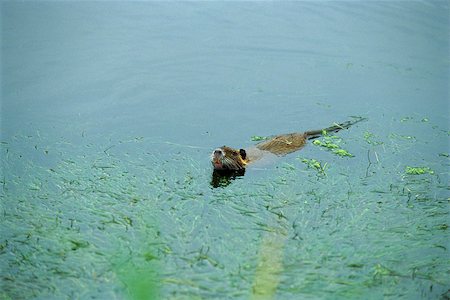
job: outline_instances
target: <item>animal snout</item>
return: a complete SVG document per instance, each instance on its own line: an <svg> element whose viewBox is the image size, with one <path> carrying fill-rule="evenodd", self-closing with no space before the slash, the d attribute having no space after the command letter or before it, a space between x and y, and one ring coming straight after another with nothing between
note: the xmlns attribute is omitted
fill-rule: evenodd
<svg viewBox="0 0 450 300"><path fill-rule="evenodd" d="M213 153L213 157L217 159L220 159L224 157L225 155L224 151L220 148L218 148L214 150Z"/></svg>

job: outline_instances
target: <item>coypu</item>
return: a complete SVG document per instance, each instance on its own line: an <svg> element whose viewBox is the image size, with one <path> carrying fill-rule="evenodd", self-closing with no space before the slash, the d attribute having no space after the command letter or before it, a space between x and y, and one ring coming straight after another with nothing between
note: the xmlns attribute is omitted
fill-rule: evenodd
<svg viewBox="0 0 450 300"><path fill-rule="evenodd" d="M263 157L263 156L271 153L277 156L282 156L299 150L305 146L308 140L320 137L325 132L337 132L342 129L346 129L358 122L366 119L359 117L354 120L336 124L325 129L308 131L301 133L293 133L278 135L268 139L246 150L244 149L234 149L230 147L224 146L215 149L211 155L211 161L215 171L235 171L244 170L247 165Z"/></svg>

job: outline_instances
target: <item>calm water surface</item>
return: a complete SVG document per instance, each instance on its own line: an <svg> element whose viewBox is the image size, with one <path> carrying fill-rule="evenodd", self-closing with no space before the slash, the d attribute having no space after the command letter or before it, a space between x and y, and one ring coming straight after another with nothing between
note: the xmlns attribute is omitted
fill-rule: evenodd
<svg viewBox="0 0 450 300"><path fill-rule="evenodd" d="M217 2L151 2L1 3L1 59L0 294L1 299L325 299L448 299L450 286L448 225L449 221L449 2L391 2ZM248 167L243 177L213 179L208 154L217 146L247 147L253 145L252 137L322 128L351 118L358 115L368 119L327 139L353 155L343 157L312 143L302 150L271 162Z"/></svg>

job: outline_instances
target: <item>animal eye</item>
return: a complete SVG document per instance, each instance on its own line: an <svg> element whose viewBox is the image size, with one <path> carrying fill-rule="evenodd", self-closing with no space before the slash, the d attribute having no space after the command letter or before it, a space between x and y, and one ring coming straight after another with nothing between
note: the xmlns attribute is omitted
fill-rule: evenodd
<svg viewBox="0 0 450 300"><path fill-rule="evenodd" d="M241 154L242 159L246 159L246 151L244 149L240 149L239 152L240 156Z"/></svg>

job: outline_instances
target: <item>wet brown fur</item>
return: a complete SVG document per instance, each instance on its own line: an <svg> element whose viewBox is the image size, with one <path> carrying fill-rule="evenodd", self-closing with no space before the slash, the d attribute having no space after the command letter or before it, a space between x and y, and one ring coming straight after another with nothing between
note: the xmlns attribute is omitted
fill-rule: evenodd
<svg viewBox="0 0 450 300"><path fill-rule="evenodd" d="M269 140L260 143L256 145L256 149L257 148L261 150L268 151L276 155L282 156L296 151L302 148L306 144L307 138L307 133L291 133L289 134L285 134L277 136Z"/></svg>
<svg viewBox="0 0 450 300"><path fill-rule="evenodd" d="M242 151L243 149L238 150L230 147L224 146L220 147L220 148L225 154L223 158L222 164L225 166L225 169L235 170L239 170L244 168L245 166L249 161L246 155L242 156Z"/></svg>

